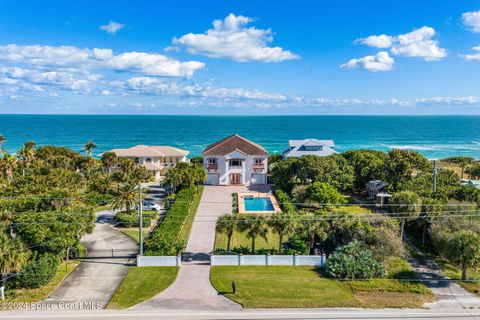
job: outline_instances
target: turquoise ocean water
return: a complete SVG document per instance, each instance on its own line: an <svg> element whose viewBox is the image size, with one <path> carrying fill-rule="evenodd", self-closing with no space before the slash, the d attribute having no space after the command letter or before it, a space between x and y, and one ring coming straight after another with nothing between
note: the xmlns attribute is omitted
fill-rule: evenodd
<svg viewBox="0 0 480 320"><path fill-rule="evenodd" d="M440 158L457 155L462 155L480 158L480 116L166 116L144 115L0 115L0 133L8 139L5 145L6 150L13 153L26 141L32 140L41 145L65 146L80 151L87 140L93 140L99 147L93 152L98 155L107 150L114 148L130 147L137 144L156 145L170 145L189 150L192 155L199 155L206 145L233 133L237 133L262 145L270 152L280 152L286 148L289 139L317 138L334 140L339 151L364 148L384 151L393 148L409 149L418 151L430 158Z"/></svg>

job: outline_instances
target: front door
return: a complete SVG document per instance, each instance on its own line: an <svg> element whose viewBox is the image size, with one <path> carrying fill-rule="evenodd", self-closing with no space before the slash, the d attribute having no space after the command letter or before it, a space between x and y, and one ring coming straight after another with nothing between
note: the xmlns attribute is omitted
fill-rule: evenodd
<svg viewBox="0 0 480 320"><path fill-rule="evenodd" d="M234 173L230 174L230 184L241 184L241 174L239 173Z"/></svg>

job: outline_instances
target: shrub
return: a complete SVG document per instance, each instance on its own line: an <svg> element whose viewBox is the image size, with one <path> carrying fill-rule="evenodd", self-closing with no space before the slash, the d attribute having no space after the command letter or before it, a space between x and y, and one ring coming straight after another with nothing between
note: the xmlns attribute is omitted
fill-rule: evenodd
<svg viewBox="0 0 480 320"><path fill-rule="evenodd" d="M114 219L117 223L117 227L129 228L130 227L139 227L139 221L138 214L129 214L125 212L120 212L116 214ZM142 226L145 227L149 227L151 224L152 218L150 214L143 214L142 221Z"/></svg>
<svg viewBox="0 0 480 320"><path fill-rule="evenodd" d="M291 214L296 212L296 209L292 202L290 200L287 194L281 190L279 189L277 189L275 193L275 195L278 201L283 212Z"/></svg>
<svg viewBox="0 0 480 320"><path fill-rule="evenodd" d="M178 192L175 198L175 202L171 204L161 225L152 232L145 242L145 255L177 255L183 246L183 244L179 238L179 234L182 229L184 222L188 215L193 201L197 195L195 186L189 188L185 188Z"/></svg>
<svg viewBox="0 0 480 320"><path fill-rule="evenodd" d="M20 288L38 288L44 285L48 284L55 275L60 262L57 256L49 253L45 253L38 256L32 261L23 268L17 275L15 281L15 287Z"/></svg>
<svg viewBox="0 0 480 320"><path fill-rule="evenodd" d="M325 272L329 277L343 279L369 279L386 276L386 272L380 262L375 259L372 251L366 248L364 244L358 241L353 241L346 245L338 248L337 248L331 256L327 260L325 266Z"/></svg>

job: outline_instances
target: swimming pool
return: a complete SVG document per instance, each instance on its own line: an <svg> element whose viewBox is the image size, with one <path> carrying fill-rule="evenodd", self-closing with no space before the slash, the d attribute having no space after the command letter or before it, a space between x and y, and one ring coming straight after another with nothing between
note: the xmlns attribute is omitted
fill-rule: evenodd
<svg viewBox="0 0 480 320"><path fill-rule="evenodd" d="M274 207L270 198L264 197L245 197L244 199L244 203L245 211L275 211Z"/></svg>

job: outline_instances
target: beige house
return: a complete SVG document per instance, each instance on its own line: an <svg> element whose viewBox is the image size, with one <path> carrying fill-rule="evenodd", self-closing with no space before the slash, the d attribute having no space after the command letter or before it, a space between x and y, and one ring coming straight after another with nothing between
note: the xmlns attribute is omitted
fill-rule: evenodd
<svg viewBox="0 0 480 320"><path fill-rule="evenodd" d="M136 165L143 165L156 179L160 179L166 172L169 168L173 167L180 162L188 162L187 156L189 153L188 151L169 146L154 146L139 145L125 149L114 149L109 151L116 154L120 158L128 158Z"/></svg>

